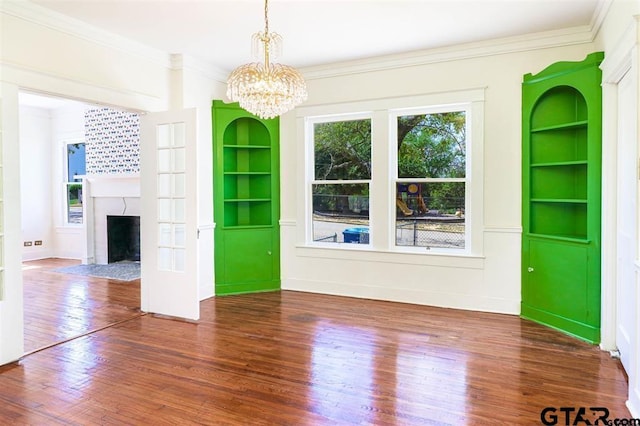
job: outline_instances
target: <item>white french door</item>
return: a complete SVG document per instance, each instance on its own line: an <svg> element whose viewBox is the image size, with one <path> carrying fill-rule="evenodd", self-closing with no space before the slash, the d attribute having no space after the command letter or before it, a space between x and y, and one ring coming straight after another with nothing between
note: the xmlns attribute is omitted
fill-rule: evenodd
<svg viewBox="0 0 640 426"><path fill-rule="evenodd" d="M616 318L616 342L621 358L622 364L630 375L634 367L634 348L637 330L638 314L636 310L636 291L637 282L635 262L638 254L636 246L638 210L638 175L637 171L638 145L635 127L637 110L635 102L636 96L636 90L634 80L629 71L618 83L618 115L617 130L618 134L617 171L617 204L616 208L617 220L617 249Z"/></svg>
<svg viewBox="0 0 640 426"><path fill-rule="evenodd" d="M197 219L197 117L195 109L153 113L141 117L141 305L143 311L191 319L199 319L198 270L197 240L198 236Z"/></svg>

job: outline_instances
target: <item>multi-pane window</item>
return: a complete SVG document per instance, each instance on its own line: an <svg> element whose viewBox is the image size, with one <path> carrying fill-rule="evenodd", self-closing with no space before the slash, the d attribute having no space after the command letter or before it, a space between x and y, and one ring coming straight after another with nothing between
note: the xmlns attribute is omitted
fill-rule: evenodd
<svg viewBox="0 0 640 426"><path fill-rule="evenodd" d="M308 134L312 137L313 155L313 178L311 182L312 214L312 239L316 242L369 244L369 197L371 176L371 119L363 117L351 117L342 121L312 120L308 122Z"/></svg>
<svg viewBox="0 0 640 426"><path fill-rule="evenodd" d="M65 158L66 166L64 187L65 189L65 208L66 222L69 224L81 224L83 220L83 188L82 179L86 173L85 146L85 142L67 142L65 145L66 154Z"/></svg>
<svg viewBox="0 0 640 426"><path fill-rule="evenodd" d="M368 248L385 251L424 253L431 252L452 255L477 255L482 251L483 130L484 90L465 91L401 98L390 98L337 106L344 114L329 115L331 107L316 107L307 109L320 115L306 115L304 107L300 110L306 142L306 241L318 246L327 243L366 243Z"/></svg>
<svg viewBox="0 0 640 426"><path fill-rule="evenodd" d="M397 161L395 185L395 242L397 246L412 246L434 248L465 249L467 237L465 218L467 211L466 187L467 119L467 112L462 110L403 115L396 116L397 136Z"/></svg>

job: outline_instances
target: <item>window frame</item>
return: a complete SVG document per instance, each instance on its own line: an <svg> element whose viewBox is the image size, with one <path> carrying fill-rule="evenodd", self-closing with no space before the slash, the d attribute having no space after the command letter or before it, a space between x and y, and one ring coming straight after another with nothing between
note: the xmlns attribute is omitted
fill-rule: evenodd
<svg viewBox="0 0 640 426"><path fill-rule="evenodd" d="M68 181L69 165L69 157L68 153L69 145L80 144L84 144L85 154L85 174L86 172L86 140L83 138L75 138L73 139L66 139L62 141L63 147L63 177L62 182L63 222L65 227L80 227L84 226L84 210L85 206L84 199L84 191L85 187L84 182L86 175L74 175L74 178L80 179L80 181ZM82 219L80 223L70 222L69 219L69 210L68 189L70 185L79 185L80 185L82 197Z"/></svg>
<svg viewBox="0 0 640 426"><path fill-rule="evenodd" d="M385 261L405 263L406 261L438 265L449 262L448 257L456 266L459 259L482 259L484 250L484 147L485 87L472 87L463 89L403 96L303 106L296 109L297 137L303 142L298 158L303 166L298 168L299 183L297 187L298 223L305 225L298 228L296 245L301 256L317 256L336 259L351 258L355 259L368 258L365 252L378 253L370 255ZM397 174L396 156L397 144L390 134L396 123L390 116L390 112L400 112L400 116L412 111L432 111L459 107L464 104L469 110L466 120L468 144L466 148L465 223L465 249L430 249L399 246L395 245L395 178ZM372 174L370 184L370 214L369 227L372 234L370 245L358 244L320 244L312 241L311 190L310 182L313 178L314 168L313 147L309 139L309 122L316 120L341 121L364 114L371 118L372 158ZM345 250L357 250L352 254L346 254ZM469 266L466 260L459 265ZM397 127L393 132L397 135Z"/></svg>
<svg viewBox="0 0 640 426"><path fill-rule="evenodd" d="M466 218L472 216L474 212L470 200L472 184L471 175L471 152L473 140L471 124L473 119L472 105L471 101L451 104L392 109L388 109L389 127L389 152L391 196L395 199L398 183L430 183L461 182L465 183L465 223L464 248L455 248L420 246L398 246L396 237L397 227L397 213L395 207L392 213L390 227L390 242L392 251L419 253L426 252L451 254L470 253L471 233ZM465 112L465 178L398 178L397 122L399 117L410 115L424 115L444 113L450 112ZM389 200L390 205L394 205L393 200Z"/></svg>
<svg viewBox="0 0 640 426"><path fill-rule="evenodd" d="M369 204L371 212L371 189L374 173L372 164L371 176L367 179L341 180L317 180L315 177L315 135L314 128L315 124L324 123L332 123L348 121L369 120L372 127L371 143L372 157L373 155L373 114L370 112L355 112L353 113L336 114L312 116L305 117L304 123L305 145L307 149L305 189L306 198L305 229L305 239L308 245L329 248L365 249L372 246L372 241L376 238L372 235L371 216L369 213L369 242L357 244L338 242L314 241L313 234L313 185L333 185L366 184L369 188Z"/></svg>

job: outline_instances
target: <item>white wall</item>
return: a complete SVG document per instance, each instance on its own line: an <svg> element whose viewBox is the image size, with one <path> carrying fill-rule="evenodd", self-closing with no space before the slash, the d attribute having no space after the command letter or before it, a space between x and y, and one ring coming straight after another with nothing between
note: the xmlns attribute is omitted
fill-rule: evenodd
<svg viewBox="0 0 640 426"><path fill-rule="evenodd" d="M212 124L211 103L213 99L225 99L226 84L220 82L226 80L226 74L220 72L207 65L179 55L173 55L174 62L180 66L180 71L176 73L174 82L180 94L175 101L174 108L197 108L197 118L198 200L198 263L199 267L198 276L199 298L203 300L213 296L215 292L214 281L214 230L215 226L213 212L213 179Z"/></svg>
<svg viewBox="0 0 640 426"><path fill-rule="evenodd" d="M338 105L346 102L484 88L484 154L478 159L484 170L481 215L484 220L480 224L483 242L473 257L324 249L304 247L304 213L300 201L304 195L304 183L299 172L304 160L300 153L304 142L297 131L294 112L281 118L282 288L457 308L518 314L520 310L521 195L521 85L523 73L538 72L556 61L579 61L595 49L592 44L586 43L573 46L485 56L469 59L430 63L431 58L425 55L424 65L414 65L346 75L314 78L308 81L309 99L303 107Z"/></svg>
<svg viewBox="0 0 640 426"><path fill-rule="evenodd" d="M20 176L22 232L22 240L34 244L36 240L42 241L42 245L38 246L34 245L23 247L22 260L31 260L52 257L54 248L52 211L53 201L51 188L52 164L51 116L48 109L21 106L19 118L20 124L19 132L20 136Z"/></svg>

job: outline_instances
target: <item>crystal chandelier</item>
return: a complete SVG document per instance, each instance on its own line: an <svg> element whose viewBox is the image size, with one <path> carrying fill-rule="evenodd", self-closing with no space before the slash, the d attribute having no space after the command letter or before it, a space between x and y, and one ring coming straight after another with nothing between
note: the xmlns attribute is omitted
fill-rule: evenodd
<svg viewBox="0 0 640 426"><path fill-rule="evenodd" d="M306 84L301 74L291 66L270 62L271 58L277 57L281 53L282 38L279 34L269 31L268 12L268 0L265 0L264 10L265 30L252 35L252 53L255 58L263 58L263 62L255 62L242 65L235 69L230 75L228 79L227 97L236 102L244 109L264 119L276 117L290 110L307 99Z"/></svg>

